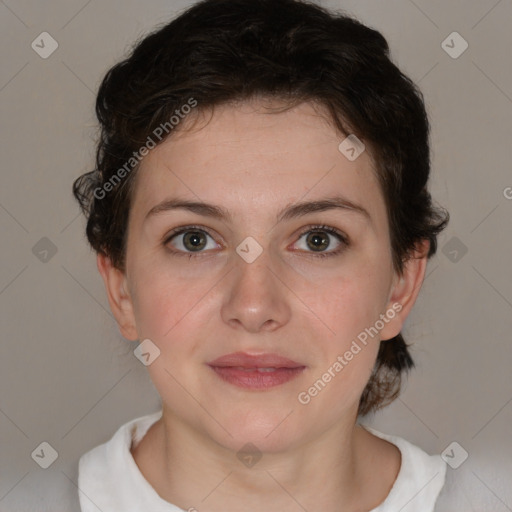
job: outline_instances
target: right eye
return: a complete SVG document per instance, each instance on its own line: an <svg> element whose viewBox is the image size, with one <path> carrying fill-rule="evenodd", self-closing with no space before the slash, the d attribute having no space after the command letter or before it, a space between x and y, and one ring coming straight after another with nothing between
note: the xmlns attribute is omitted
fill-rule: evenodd
<svg viewBox="0 0 512 512"><path fill-rule="evenodd" d="M172 231L166 238L164 244L166 246L171 245L177 250L171 250L171 252L177 255L188 255L190 258L196 256L208 249L214 249L220 247L213 241L213 237L205 230L197 226L185 226ZM208 245L208 237L212 240L213 244Z"/></svg>

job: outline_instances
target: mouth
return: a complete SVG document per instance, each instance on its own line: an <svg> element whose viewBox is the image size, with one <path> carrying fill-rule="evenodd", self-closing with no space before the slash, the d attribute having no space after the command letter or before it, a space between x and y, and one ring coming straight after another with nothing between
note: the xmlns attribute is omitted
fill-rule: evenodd
<svg viewBox="0 0 512 512"><path fill-rule="evenodd" d="M208 365L215 373L219 377L224 381L241 388L247 389L262 390L272 388L286 383L297 377L305 370L306 366L287 358L274 354L264 354L256 356L240 352L226 355L211 361Z"/></svg>

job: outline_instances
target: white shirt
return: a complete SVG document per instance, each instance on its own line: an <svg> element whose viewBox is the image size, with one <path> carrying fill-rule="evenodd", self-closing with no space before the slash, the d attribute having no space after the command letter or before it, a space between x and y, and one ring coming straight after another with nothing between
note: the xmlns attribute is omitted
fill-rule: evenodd
<svg viewBox="0 0 512 512"><path fill-rule="evenodd" d="M79 461L78 492L82 512L147 512L184 512L180 508L162 499L141 473L130 451L133 442L135 447L144 436L148 430L162 415L161 411L134 419L120 427L109 441L94 448L80 457ZM417 446L397 436L383 434L370 427L361 425L373 434L394 444L399 448L402 458L401 468L393 486L387 497L380 505L368 512L435 512L434 507L438 496L445 482L446 464L440 455L429 455ZM196 504L197 511L201 510L200 504Z"/></svg>

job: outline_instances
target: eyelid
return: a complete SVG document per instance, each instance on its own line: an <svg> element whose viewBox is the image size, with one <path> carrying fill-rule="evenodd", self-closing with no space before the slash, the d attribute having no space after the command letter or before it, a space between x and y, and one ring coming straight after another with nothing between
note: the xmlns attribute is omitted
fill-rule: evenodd
<svg viewBox="0 0 512 512"><path fill-rule="evenodd" d="M165 234L163 238L163 243L165 244L169 243L172 238L184 232L196 230L206 232L210 237L215 238L210 229L204 226L198 225L184 225L175 228ZM218 236L222 239L222 237Z"/></svg>
<svg viewBox="0 0 512 512"><path fill-rule="evenodd" d="M304 251L300 250L295 252L303 252L309 256L310 255L316 258L321 258L334 257L340 255L349 247L351 243L348 236L346 234L334 227L323 224L305 226L298 236L299 241L305 234L316 231L322 231L338 238L339 245L336 249L324 251Z"/></svg>
<svg viewBox="0 0 512 512"><path fill-rule="evenodd" d="M299 238L305 234L311 231L325 231L331 234L335 235L339 237L340 241L348 244L349 240L348 236L343 232L332 226L321 224L311 225L305 227L299 234Z"/></svg>

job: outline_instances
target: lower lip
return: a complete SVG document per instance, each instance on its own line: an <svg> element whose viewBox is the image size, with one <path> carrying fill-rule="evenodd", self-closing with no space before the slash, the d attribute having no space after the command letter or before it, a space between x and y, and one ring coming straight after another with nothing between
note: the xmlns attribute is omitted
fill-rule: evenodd
<svg viewBox="0 0 512 512"><path fill-rule="evenodd" d="M272 372L260 372L256 370L243 370L232 367L219 367L211 366L217 375L225 381L239 387L249 389L268 389L288 382L295 378L304 371L305 367L289 368L279 368Z"/></svg>

